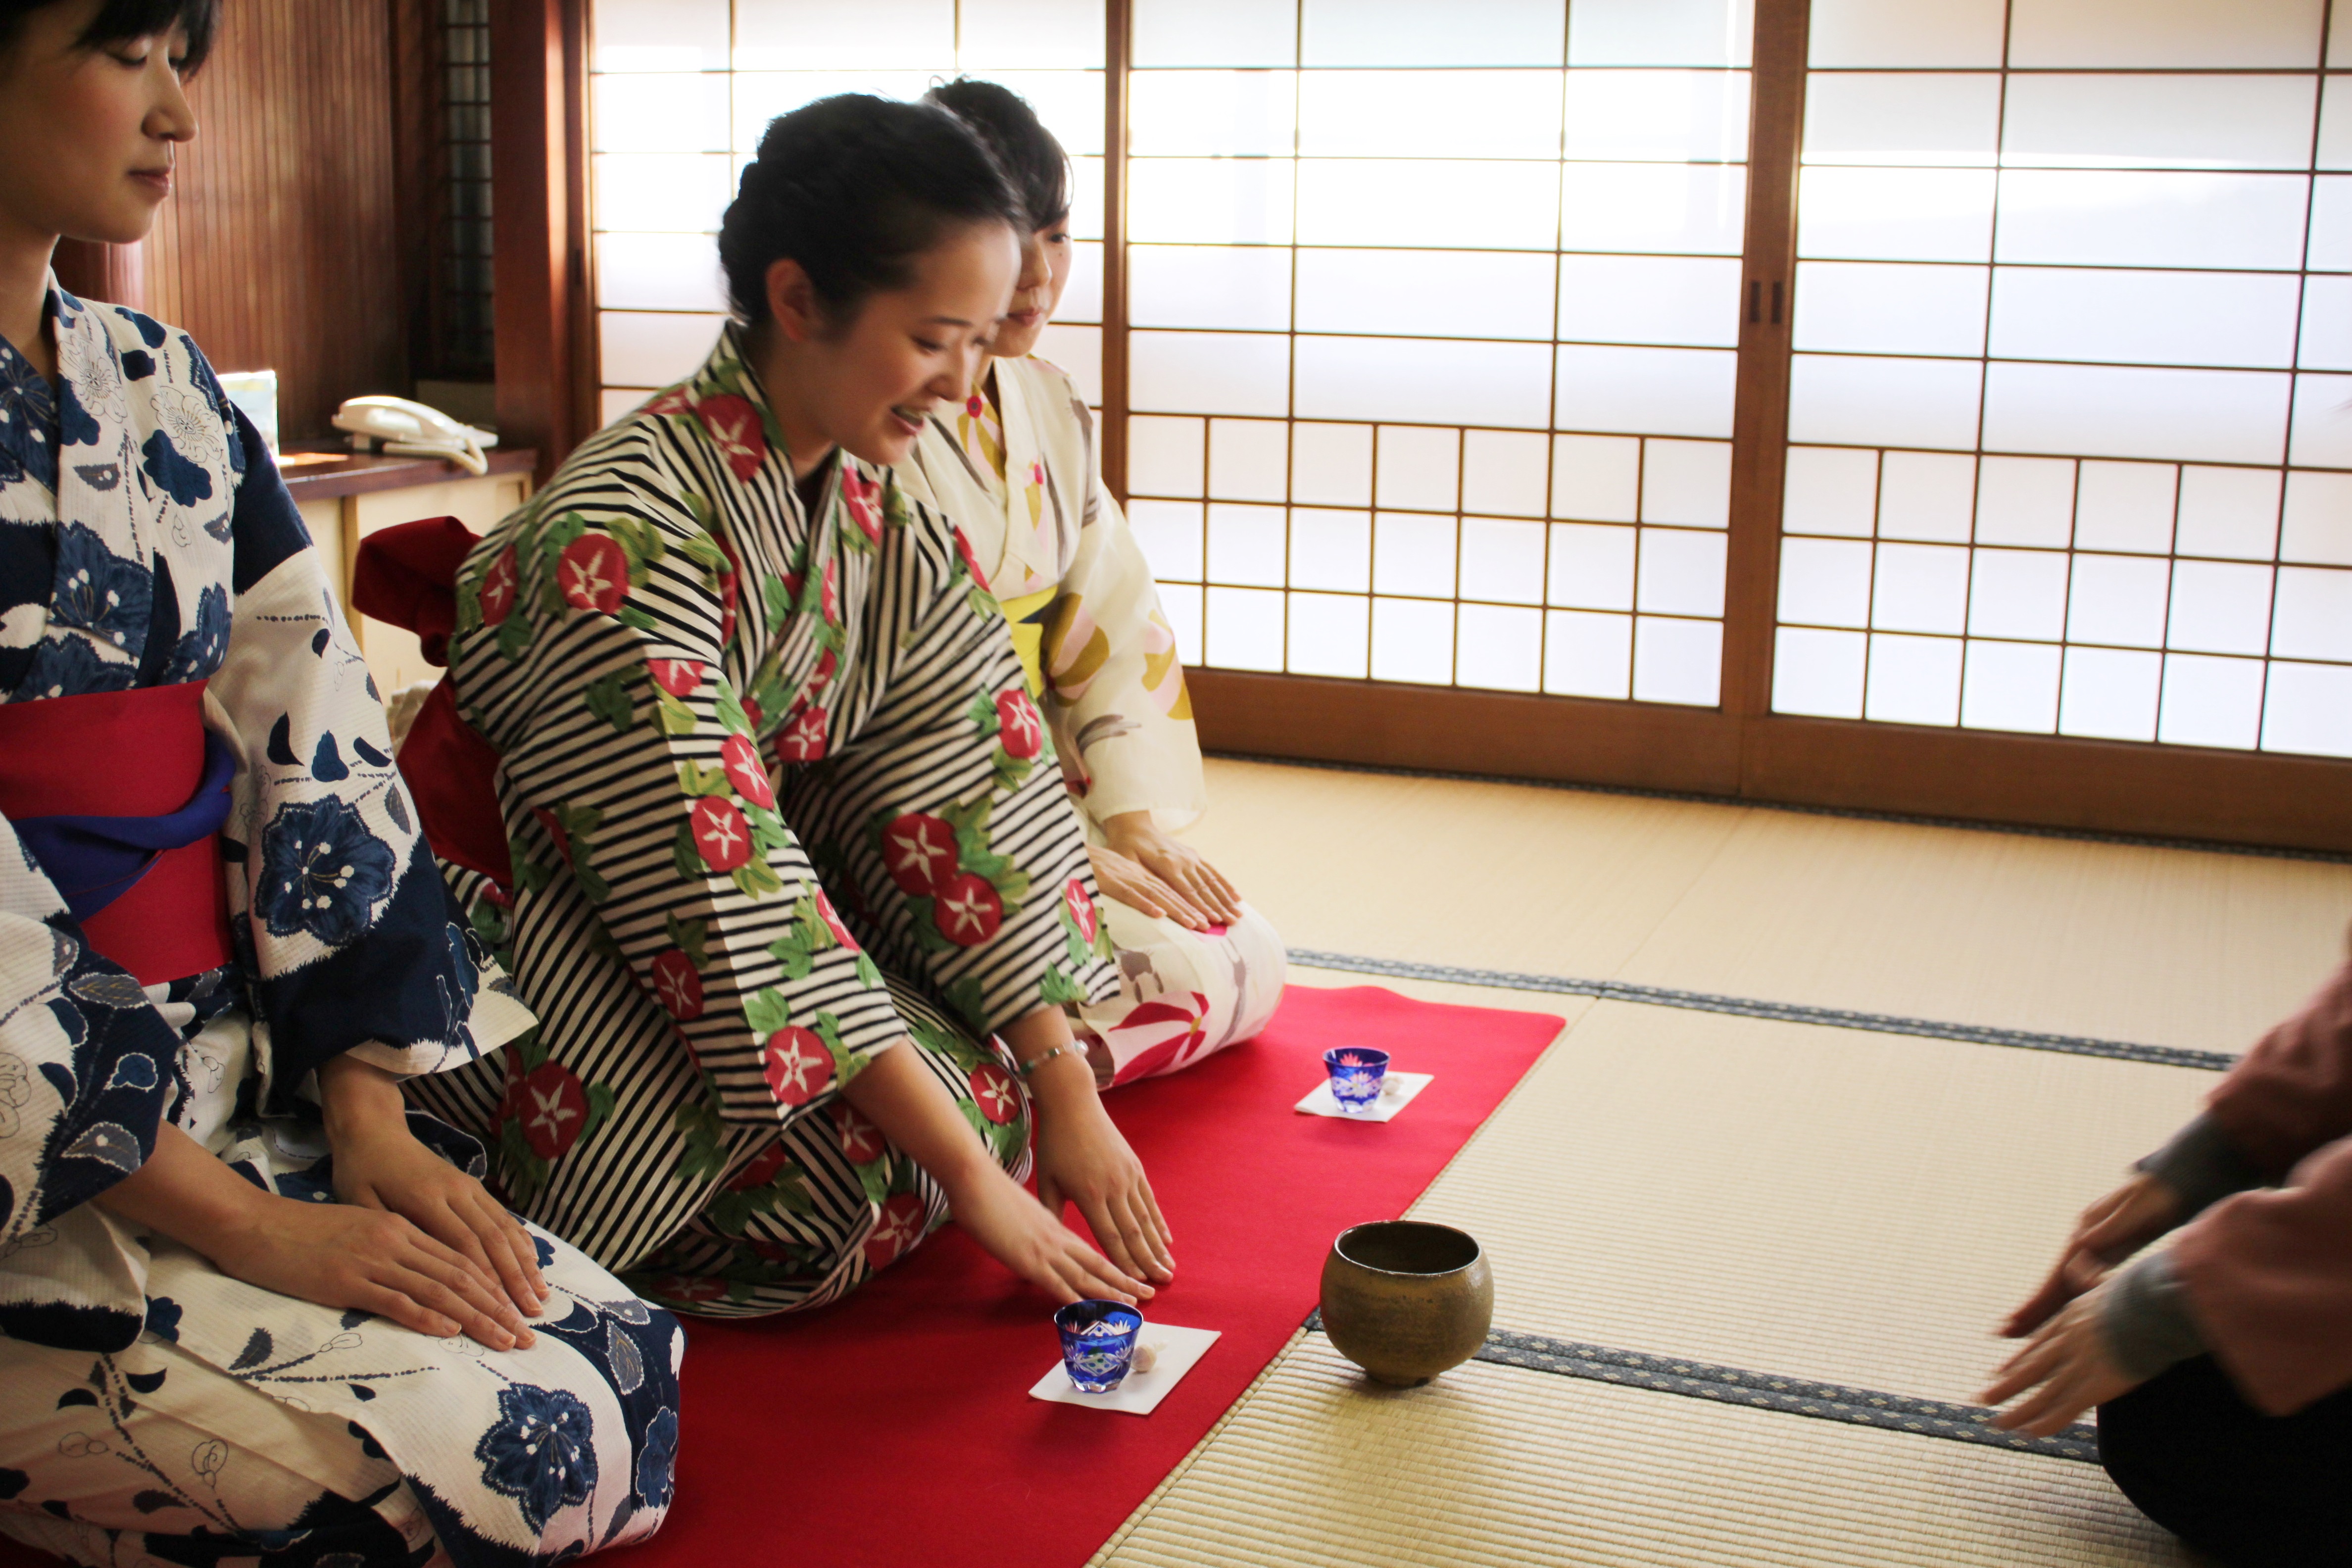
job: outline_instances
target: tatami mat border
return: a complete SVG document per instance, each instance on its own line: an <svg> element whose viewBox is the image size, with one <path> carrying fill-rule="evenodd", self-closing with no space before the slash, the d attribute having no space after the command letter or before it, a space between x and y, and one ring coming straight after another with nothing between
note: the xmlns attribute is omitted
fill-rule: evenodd
<svg viewBox="0 0 2352 1568"><path fill-rule="evenodd" d="M1492 1331L1474 1359L1487 1363L1821 1419L1955 1440L2088 1463L2100 1461L2095 1427L2079 1422L2056 1436L2042 1437L1992 1427L1985 1407L1891 1394L1505 1330ZM1319 1311L1307 1320L1307 1331L1321 1333Z"/></svg>
<svg viewBox="0 0 2352 1568"><path fill-rule="evenodd" d="M1832 1384L1507 1331L1492 1332L1475 1358L1486 1362L1751 1406L1763 1409L2096 1463L2098 1452L2095 1428L2079 1423L2060 1436L2045 1438L2000 1430L1989 1425L1990 1413L1981 1407Z"/></svg>
<svg viewBox="0 0 2352 1568"><path fill-rule="evenodd" d="M2176 849L2255 858L2352 865L2352 852L2118 834L2030 825L1921 816L1638 787L1389 766L1214 750L1203 754L1220 759L1266 765L1476 784L1487 784L1774 811L1783 813L2086 842Z"/></svg>
<svg viewBox="0 0 2352 1568"><path fill-rule="evenodd" d="M2227 1053L1983 1026L1693 992L1614 981L1494 971L1293 948L1287 956L1298 966L1521 991L1581 995L1605 1000L1682 1008L1787 1022L1904 1035L2220 1071L2231 1069L2239 1058Z"/></svg>

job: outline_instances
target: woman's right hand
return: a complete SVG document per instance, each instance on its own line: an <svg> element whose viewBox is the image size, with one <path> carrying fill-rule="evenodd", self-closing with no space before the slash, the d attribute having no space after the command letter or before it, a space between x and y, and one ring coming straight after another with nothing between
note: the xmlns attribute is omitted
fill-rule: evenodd
<svg viewBox="0 0 2352 1568"><path fill-rule="evenodd" d="M1090 1297L1133 1302L1152 1293L1150 1286L1126 1275L1061 1223L999 1166L940 1079L921 1065L911 1045L888 1047L874 1057L844 1086L842 1096L880 1129L891 1144L919 1164L946 1192L955 1221L987 1251L1018 1277L1042 1287L1063 1303ZM1008 1033L1024 1038L1040 1026L1024 1019L1008 1026ZM1058 1009L1042 1008L1029 1018L1059 1018Z"/></svg>
<svg viewBox="0 0 2352 1568"><path fill-rule="evenodd" d="M2173 1189L2150 1174L2140 1173L2090 1205L2080 1216L2058 1262L2037 1292L2007 1319L2000 1331L2001 1337L2017 1338L2031 1334L2071 1302L2097 1286L2114 1267L2169 1230L2179 1219L2182 1200Z"/></svg>
<svg viewBox="0 0 2352 1568"><path fill-rule="evenodd" d="M420 1333L444 1339L461 1332L492 1350L528 1348L535 1339L518 1310L481 1270L399 1215L350 1205L263 1197L248 1220L196 1243L223 1271L240 1280L325 1306L367 1310Z"/></svg>
<svg viewBox="0 0 2352 1568"><path fill-rule="evenodd" d="M1105 896L1151 918L1168 918L1189 930L1202 930L1210 923L1209 917L1176 889L1134 858L1104 847L1089 847L1088 853L1098 888Z"/></svg>
<svg viewBox="0 0 2352 1568"><path fill-rule="evenodd" d="M1000 1168L991 1163L971 1181L969 1189L950 1193L954 1221L1013 1274L1044 1289L1062 1305L1085 1299L1118 1300L1132 1305L1153 1295L1152 1287L1122 1272L1060 1221Z"/></svg>

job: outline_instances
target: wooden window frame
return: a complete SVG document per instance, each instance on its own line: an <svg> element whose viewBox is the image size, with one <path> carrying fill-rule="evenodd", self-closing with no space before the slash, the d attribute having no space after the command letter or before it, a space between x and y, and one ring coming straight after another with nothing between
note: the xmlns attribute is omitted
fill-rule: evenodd
<svg viewBox="0 0 2352 1568"><path fill-rule="evenodd" d="M1707 708L1204 668L1189 670L1202 746L1210 751L1706 795L1717 797L2239 844L2352 852L2352 760L1773 714L1770 701L1792 342L1796 192L1805 93L1810 0L1757 0L1742 304L1736 393L1720 705ZM595 426L596 360L585 245L587 0L493 0L500 416L554 459ZM1102 470L1112 494L1127 498L1128 336L1125 174L1132 0L1107 0Z"/></svg>

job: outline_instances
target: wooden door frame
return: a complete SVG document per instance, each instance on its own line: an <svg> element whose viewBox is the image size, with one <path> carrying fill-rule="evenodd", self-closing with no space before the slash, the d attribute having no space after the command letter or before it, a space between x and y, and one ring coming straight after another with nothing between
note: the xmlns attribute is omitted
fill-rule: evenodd
<svg viewBox="0 0 2352 1568"><path fill-rule="evenodd" d="M1795 283L1795 202L1805 87L1809 0L1757 0L1720 706L1701 708L1205 668L1188 670L1202 747L1216 752L1690 793L1738 799L2238 844L2352 852L2352 760L1780 715L1770 710ZM500 414L553 462L596 425L596 360L586 231L588 0L493 0ZM1127 320L1125 154L1131 0L1107 0L1103 467L1108 489L1126 501Z"/></svg>

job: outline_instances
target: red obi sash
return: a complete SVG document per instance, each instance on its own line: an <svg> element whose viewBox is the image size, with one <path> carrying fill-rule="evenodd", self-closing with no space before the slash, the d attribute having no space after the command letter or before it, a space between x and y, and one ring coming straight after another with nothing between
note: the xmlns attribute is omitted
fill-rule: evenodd
<svg viewBox="0 0 2352 1568"><path fill-rule="evenodd" d="M226 816L235 755L202 724L203 681L0 704L0 810L67 899L89 945L148 985L197 974L229 962L233 953L219 827Z"/></svg>
<svg viewBox="0 0 2352 1568"><path fill-rule="evenodd" d="M397 752L397 763L417 807L419 824L437 858L511 886L511 859L496 792L497 750L457 714L453 684L445 674L422 707ZM455 581L463 560L478 539L452 516L381 529L362 541L353 566L352 605L360 614L414 631L427 661L446 667L447 639L455 626Z"/></svg>

